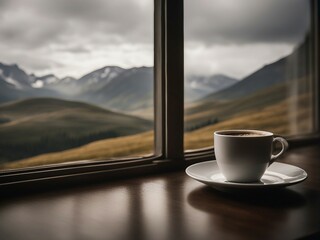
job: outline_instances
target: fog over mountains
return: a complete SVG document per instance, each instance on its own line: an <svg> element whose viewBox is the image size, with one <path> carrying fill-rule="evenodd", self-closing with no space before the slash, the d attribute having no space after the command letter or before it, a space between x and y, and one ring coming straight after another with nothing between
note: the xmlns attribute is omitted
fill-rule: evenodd
<svg viewBox="0 0 320 240"><path fill-rule="evenodd" d="M8 65L0 63L0 103L28 98L41 97L50 97L87 102L106 108L122 111L131 111L151 107L153 103L153 67L141 67L126 69L115 66L107 66L89 73L78 79L70 77L59 78L53 74L42 76L37 76L33 74L28 74L16 64ZM195 101L207 95L221 90L235 84L238 80L222 75L214 75L209 77L199 76L190 76L186 78L185 85L185 94L187 102Z"/></svg>

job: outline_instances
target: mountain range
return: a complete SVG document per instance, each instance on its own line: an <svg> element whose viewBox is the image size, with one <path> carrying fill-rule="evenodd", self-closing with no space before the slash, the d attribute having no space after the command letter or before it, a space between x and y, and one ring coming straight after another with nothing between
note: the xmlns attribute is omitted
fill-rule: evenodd
<svg viewBox="0 0 320 240"><path fill-rule="evenodd" d="M70 77L59 78L53 74L49 74L44 76L37 76L33 74L28 74L16 64L8 65L0 63L0 103L37 97L49 97L70 100L86 102L106 108L124 112L128 112L152 107L153 103L153 67L139 67L127 69L115 66L107 66L93 71L77 79ZM186 102L191 102L199 99L211 93L217 92L238 82L236 79L222 75L206 76L190 76L186 78L185 85L185 90Z"/></svg>
<svg viewBox="0 0 320 240"><path fill-rule="evenodd" d="M298 46L291 54L266 65L247 76L231 86L225 88L218 92L213 92L210 94L205 96L201 101L205 100L209 101L226 100L234 100L248 96L262 90L264 90L277 85L285 83L286 84L292 84L299 79L304 78L310 74L311 62L312 57L312 53L310 53L310 40L308 36L307 36L303 43Z"/></svg>
<svg viewBox="0 0 320 240"><path fill-rule="evenodd" d="M48 89L44 88L42 89L36 88L32 86L36 77L33 75L29 75L16 64L11 65L7 65L0 63L0 104L3 103L13 101L20 99L48 96L46 97L61 97L58 92Z"/></svg>

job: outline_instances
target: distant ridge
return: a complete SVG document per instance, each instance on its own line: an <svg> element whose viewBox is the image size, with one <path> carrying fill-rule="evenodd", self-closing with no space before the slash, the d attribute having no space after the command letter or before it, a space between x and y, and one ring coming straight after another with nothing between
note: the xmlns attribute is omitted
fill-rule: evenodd
<svg viewBox="0 0 320 240"><path fill-rule="evenodd" d="M240 98L261 90L283 82L285 81L286 67L286 58L283 58L275 62L267 65L266 65L237 83L223 90L216 93L213 93L204 98L204 100L228 100Z"/></svg>
<svg viewBox="0 0 320 240"><path fill-rule="evenodd" d="M216 93L213 93L205 97L203 100L227 100L236 99L250 95L261 90L266 89L279 84L286 83L290 84L290 81L304 77L308 76L310 73L311 62L310 43L310 37L307 35L302 44L299 45L291 54L276 61L272 63L268 64L254 72L237 83Z"/></svg>
<svg viewBox="0 0 320 240"><path fill-rule="evenodd" d="M48 74L43 76L29 75L15 64L13 65L0 64L0 85L2 89L0 89L0 103L22 99L36 97L50 97L67 99L79 101L86 101L92 104L98 105L104 108L124 112L130 112L153 107L153 78L153 67L137 67L126 69L116 66L106 66L98 69L86 74L78 79L70 77L59 78L53 74ZM185 102L191 102L201 98L213 92L216 92L236 83L236 79L223 75L219 74L211 76L189 76L185 82Z"/></svg>

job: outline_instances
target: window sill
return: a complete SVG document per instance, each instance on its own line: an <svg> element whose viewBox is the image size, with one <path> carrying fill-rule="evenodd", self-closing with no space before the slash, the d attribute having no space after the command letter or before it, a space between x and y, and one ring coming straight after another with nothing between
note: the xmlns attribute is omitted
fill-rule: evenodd
<svg viewBox="0 0 320 240"><path fill-rule="evenodd" d="M37 194L27 197L21 192L19 197L2 197L0 212L0 228L1 236L5 239L32 239L36 236L43 236L47 239L58 239L65 235L71 238L84 238L88 236L95 239L103 239L107 236L114 239L130 239L134 236L139 239L143 239L149 236L157 236L162 239L210 239L213 235L222 238L233 238L249 239L253 237L257 238L280 239L318 239L320 231L320 215L315 213L320 211L319 203L320 195L320 180L318 175L320 164L318 160L320 156L320 143L305 147L293 149L279 161L298 166L307 171L308 177L304 182L276 191L257 194L230 194L219 192L189 178L182 170L146 176L143 172L139 177L114 181L105 181L100 184L83 186L87 182L85 177L82 184L75 188L69 189L61 189L64 183L52 183L50 187L58 191L39 194L39 189L34 190ZM130 171L126 171L124 178L128 178ZM230 228L230 224L241 227ZM31 193L27 190L22 189L26 193ZM64 218L61 226L61 217ZM300 221L307 218L309 221Z"/></svg>
<svg viewBox="0 0 320 240"><path fill-rule="evenodd" d="M135 177L143 175L176 170L183 169L187 166L198 162L210 160L215 158L213 148L208 147L199 151L187 151L184 159L175 160L163 159L159 157L152 157L136 159L100 161L95 162L91 161L85 161L62 164L35 167L31 168L12 170L2 171L0 177L0 190L10 192L14 192L25 189L38 191L40 189L59 189L68 186L84 185L88 183L92 184L102 181ZM296 138L289 139L290 148L292 149L320 143L319 134L306 137Z"/></svg>

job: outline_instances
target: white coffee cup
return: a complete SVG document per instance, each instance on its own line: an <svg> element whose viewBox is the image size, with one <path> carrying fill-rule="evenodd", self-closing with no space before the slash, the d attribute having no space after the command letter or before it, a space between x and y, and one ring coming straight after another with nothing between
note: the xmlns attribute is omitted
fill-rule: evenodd
<svg viewBox="0 0 320 240"><path fill-rule="evenodd" d="M236 182L256 182L260 180L269 165L271 164L287 150L288 146L288 142L282 137L276 137L270 132L255 130L223 130L214 132L214 146L217 163L220 170L225 177L227 181ZM273 143L277 141L280 142L282 146L281 150L277 155L272 155Z"/></svg>

